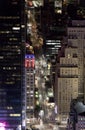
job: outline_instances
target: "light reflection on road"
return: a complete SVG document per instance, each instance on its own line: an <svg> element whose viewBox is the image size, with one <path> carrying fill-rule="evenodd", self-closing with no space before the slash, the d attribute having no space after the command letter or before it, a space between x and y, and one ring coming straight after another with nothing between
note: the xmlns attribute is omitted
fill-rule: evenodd
<svg viewBox="0 0 85 130"><path fill-rule="evenodd" d="M59 125L54 125L50 123L46 124L42 122L44 121L40 120L40 124L39 125L35 125L35 127L40 129L41 130L59 130L61 129L57 126Z"/></svg>

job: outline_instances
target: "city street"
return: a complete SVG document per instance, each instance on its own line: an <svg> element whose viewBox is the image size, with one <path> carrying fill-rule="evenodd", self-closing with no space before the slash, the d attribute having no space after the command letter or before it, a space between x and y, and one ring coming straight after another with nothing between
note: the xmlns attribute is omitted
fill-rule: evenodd
<svg viewBox="0 0 85 130"><path fill-rule="evenodd" d="M52 123L43 123L42 119L40 122L40 124L35 125L35 128L39 128L39 130L66 130L65 126L61 125L56 125Z"/></svg>

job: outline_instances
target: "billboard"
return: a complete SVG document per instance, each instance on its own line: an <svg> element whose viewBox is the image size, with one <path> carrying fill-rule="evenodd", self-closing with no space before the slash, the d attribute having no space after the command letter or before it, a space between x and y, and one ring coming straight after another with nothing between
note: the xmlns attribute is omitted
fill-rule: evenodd
<svg viewBox="0 0 85 130"><path fill-rule="evenodd" d="M34 68L35 66L35 56L32 54L26 54L25 57L25 67L27 68L31 68L29 67Z"/></svg>

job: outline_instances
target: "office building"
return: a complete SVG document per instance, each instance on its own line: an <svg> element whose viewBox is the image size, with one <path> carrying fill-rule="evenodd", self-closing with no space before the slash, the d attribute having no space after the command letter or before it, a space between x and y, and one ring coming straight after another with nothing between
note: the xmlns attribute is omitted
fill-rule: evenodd
<svg viewBox="0 0 85 130"><path fill-rule="evenodd" d="M26 72L25 70L26 76L26 126L29 126L29 122L32 123L31 120L33 120L34 116L35 101L34 91L35 89L35 56L32 54L26 54L25 57L25 65L26 69L25 67Z"/></svg>
<svg viewBox="0 0 85 130"><path fill-rule="evenodd" d="M2 124L5 128L6 130L10 129L11 130L22 128L20 129L25 129L25 86L24 79L25 81L24 60L24 54L25 46L24 48L25 36L25 26L24 7L24 0L11 0L13 1L5 0L1 0L0 3L0 124ZM3 124L4 122L4 126Z"/></svg>
<svg viewBox="0 0 85 130"><path fill-rule="evenodd" d="M77 99L73 100L72 100L70 107L70 111L69 116L67 123L67 130L72 130L73 129L78 130L85 129L85 106L82 102Z"/></svg>
<svg viewBox="0 0 85 130"><path fill-rule="evenodd" d="M84 61L85 51L85 21L83 20L72 20L72 24L71 26L67 28L67 47L60 53L64 55L60 55L59 62L57 63L56 70L56 75L55 82L56 80L55 91L55 98L58 109L58 113L62 119L60 120L65 120L65 118L67 119L70 108L70 103L72 99L74 99L79 98L83 103L85 98L84 83L84 71L85 65ZM65 116L66 114L66 118Z"/></svg>

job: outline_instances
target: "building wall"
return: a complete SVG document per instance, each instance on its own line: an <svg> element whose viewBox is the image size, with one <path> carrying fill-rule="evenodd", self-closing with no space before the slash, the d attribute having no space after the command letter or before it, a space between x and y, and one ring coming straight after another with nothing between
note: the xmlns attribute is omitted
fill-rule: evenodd
<svg viewBox="0 0 85 130"><path fill-rule="evenodd" d="M58 110L59 114L63 114L62 113L67 115L69 112L71 99L74 98L76 98L78 95L78 78L58 78Z"/></svg>
<svg viewBox="0 0 85 130"><path fill-rule="evenodd" d="M67 28L68 35L67 37L68 41L67 46L65 49L65 58L64 56L59 58L59 63L57 63L56 70L56 84L55 82L56 88L55 87L56 95L56 102L58 106L58 113L62 115L67 114L69 113L70 103L72 99L76 99L77 97L84 101L84 65L84 58L85 52L84 54L85 42L85 31L84 24L82 24L82 21L76 21L76 25L73 23L75 23L73 20L72 27Z"/></svg>
<svg viewBox="0 0 85 130"><path fill-rule="evenodd" d="M83 129L84 130L85 128L85 116L78 116L78 122L76 124L76 129L79 130Z"/></svg>
<svg viewBox="0 0 85 130"><path fill-rule="evenodd" d="M32 123L29 121L33 120L34 116L34 110L35 106L34 99L35 98L34 93L34 91L35 87L34 89L35 85L35 58L34 54L26 54L25 57L25 65L26 69L25 67L26 81L26 126L30 125L29 124L29 122Z"/></svg>
<svg viewBox="0 0 85 130"><path fill-rule="evenodd" d="M84 70L84 53L85 43L84 45L85 39L85 28L83 27L84 28L81 27L77 28L79 27L74 27L72 28L68 28L68 33L69 41L71 45L72 46L77 48L78 63L78 69L79 67L78 71L79 75L78 73L79 81L78 90L79 88L78 92L79 91L78 93L80 98L81 97L83 96L83 88L84 76L84 72L83 74ZM76 45L75 43L76 41ZM71 38L71 41L70 40ZM72 42L73 41L73 44Z"/></svg>
<svg viewBox="0 0 85 130"><path fill-rule="evenodd" d="M22 29L22 25L24 25L25 28L24 21L24 1L22 0L17 1L15 0L15 2L13 1L8 1L2 0L4 1L0 1L0 41L0 122L4 122L6 123L6 127L8 127L12 129L14 129L18 127L20 124L22 127L22 120L25 118L25 116L23 113L23 119L22 118L22 109L24 112L24 108L22 104L26 104L25 103L23 99L24 91L22 93L23 88L25 87L24 84L24 46L21 42L25 41L25 37L22 38L22 35L24 33L25 35L25 30L24 28ZM23 21L22 18L22 14L23 16ZM23 32L22 34L22 30L24 31ZM22 2L23 6L21 4ZM23 14L22 12L23 10Z"/></svg>

